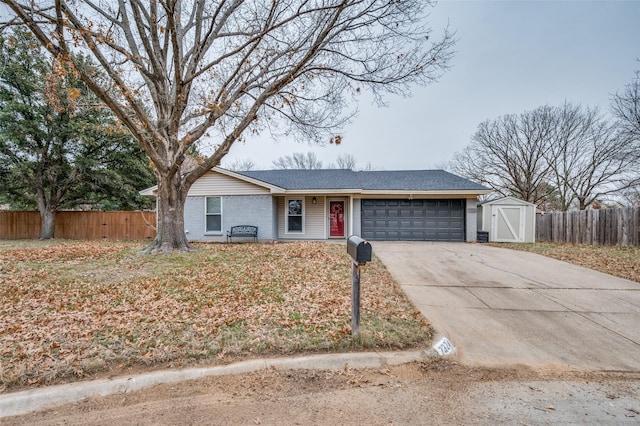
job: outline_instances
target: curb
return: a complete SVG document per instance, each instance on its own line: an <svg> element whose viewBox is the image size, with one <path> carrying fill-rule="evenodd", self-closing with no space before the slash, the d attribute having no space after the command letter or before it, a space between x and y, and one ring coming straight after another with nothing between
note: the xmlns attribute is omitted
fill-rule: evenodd
<svg viewBox="0 0 640 426"><path fill-rule="evenodd" d="M305 369L318 370L338 370L348 366L352 368L373 368L399 365L440 355L433 347L425 350L400 352L380 352L326 354L286 358L249 360L223 366L158 371L131 376L123 376L112 378L50 386L42 389L35 389L0 395L0 418L25 414L42 409L75 402L86 398L133 392L159 384L166 384L215 376L241 374L273 368L280 370Z"/></svg>

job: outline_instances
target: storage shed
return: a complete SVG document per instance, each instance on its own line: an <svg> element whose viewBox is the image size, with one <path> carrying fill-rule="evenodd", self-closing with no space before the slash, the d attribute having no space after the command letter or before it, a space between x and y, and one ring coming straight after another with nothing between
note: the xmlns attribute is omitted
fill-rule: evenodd
<svg viewBox="0 0 640 426"><path fill-rule="evenodd" d="M490 242L508 242L531 243L535 243L536 206L529 202L512 197L505 197L498 199L478 204L478 230L488 232Z"/></svg>

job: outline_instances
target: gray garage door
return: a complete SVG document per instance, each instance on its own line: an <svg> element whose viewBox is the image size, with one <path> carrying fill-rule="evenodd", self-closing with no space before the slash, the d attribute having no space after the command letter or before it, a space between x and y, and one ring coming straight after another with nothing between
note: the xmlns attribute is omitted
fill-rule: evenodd
<svg viewBox="0 0 640 426"><path fill-rule="evenodd" d="M465 211L465 199L414 200L378 199L363 199L361 204L362 238L369 240L403 240L426 241L465 241L464 215Z"/></svg>

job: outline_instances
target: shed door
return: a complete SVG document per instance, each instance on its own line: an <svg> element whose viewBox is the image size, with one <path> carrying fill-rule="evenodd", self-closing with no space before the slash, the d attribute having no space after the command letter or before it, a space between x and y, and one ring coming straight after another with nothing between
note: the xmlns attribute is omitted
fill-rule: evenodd
<svg viewBox="0 0 640 426"><path fill-rule="evenodd" d="M521 206L492 205L492 214L491 241L500 242L525 242L525 222L526 206Z"/></svg>
<svg viewBox="0 0 640 426"><path fill-rule="evenodd" d="M465 241L465 199L421 199L417 200L395 199L363 199L361 205L361 225L362 237L369 240L403 240L426 241Z"/></svg>

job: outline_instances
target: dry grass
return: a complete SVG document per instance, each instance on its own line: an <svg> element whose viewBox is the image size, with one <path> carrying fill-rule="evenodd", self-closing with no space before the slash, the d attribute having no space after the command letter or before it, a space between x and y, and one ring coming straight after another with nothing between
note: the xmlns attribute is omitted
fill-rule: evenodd
<svg viewBox="0 0 640 426"><path fill-rule="evenodd" d="M640 283L640 247L603 246L548 243L527 244L492 244L497 246L533 252L592 269L615 276L635 281Z"/></svg>
<svg viewBox="0 0 640 426"><path fill-rule="evenodd" d="M182 366L204 363L224 363L244 357L312 352L375 349L397 349L428 345L433 333L424 319L394 283L379 260L368 264L362 271L362 318L360 339L354 340L350 335L351 311L351 265L343 245L316 243L201 245L196 253L155 256L139 256L140 244L119 242L29 241L0 241L0 386L8 388L80 378L129 367Z"/></svg>

